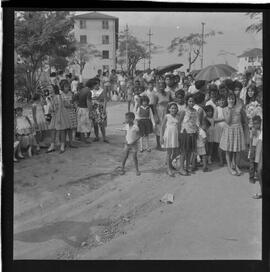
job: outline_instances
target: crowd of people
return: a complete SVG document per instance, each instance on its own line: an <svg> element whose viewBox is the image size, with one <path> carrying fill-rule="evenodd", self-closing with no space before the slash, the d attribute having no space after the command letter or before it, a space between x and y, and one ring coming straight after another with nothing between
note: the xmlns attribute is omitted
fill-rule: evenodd
<svg viewBox="0 0 270 272"><path fill-rule="evenodd" d="M137 71L134 77L128 76L123 72L118 73L114 70L102 73L100 69L97 75L84 83L80 82L79 78L68 74L64 76L63 72L50 74L50 82L41 93L36 93L32 99L32 121L23 112L23 107L15 104L14 119L14 163L23 158L22 149L27 150L28 156L32 156L34 146L35 152L39 153L44 131L50 131L50 145L46 152L48 153L56 151L56 141L60 142L60 153L64 153L66 148L76 148L75 141L79 140L85 144L89 144L92 127L94 131L94 142L100 141L99 130L101 133L103 142L109 144L106 134L107 118L107 102L112 101L120 101L127 102L127 112L125 116L125 123L126 139L124 157L121 168L121 174L125 174L125 162L132 151L137 175L140 175L138 163L137 152L151 152L149 136L155 135L157 150L167 152L166 158L167 174L172 178L177 173L184 176L188 176L194 173L201 164L203 172L211 171L211 163L218 163L221 167L226 162L229 173L235 176L241 176L240 160L248 150L249 168L249 181L254 184L257 179L261 186L262 154L262 70L257 69L254 73L248 72L243 75L236 75L230 78L218 79L208 82L200 80L195 81L191 74L179 73L168 73L160 75L155 70ZM261 199L261 191L253 197Z"/></svg>

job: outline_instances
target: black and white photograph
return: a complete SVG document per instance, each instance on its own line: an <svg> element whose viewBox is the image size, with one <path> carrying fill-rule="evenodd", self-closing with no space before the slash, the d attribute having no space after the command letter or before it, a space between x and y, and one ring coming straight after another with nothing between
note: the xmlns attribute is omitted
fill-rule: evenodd
<svg viewBox="0 0 270 272"><path fill-rule="evenodd" d="M147 11L95 10L87 10L15 10L14 18L14 128L13 171L14 175L13 212L13 260L262 260L262 141L263 113L263 13L255 11L175 11Z"/></svg>

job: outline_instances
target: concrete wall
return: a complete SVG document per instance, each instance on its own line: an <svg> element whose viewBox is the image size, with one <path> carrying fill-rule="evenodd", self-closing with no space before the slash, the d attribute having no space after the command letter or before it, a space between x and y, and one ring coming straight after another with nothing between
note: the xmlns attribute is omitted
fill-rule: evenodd
<svg viewBox="0 0 270 272"><path fill-rule="evenodd" d="M247 57L243 57L239 58L239 61L237 67L238 65L238 72L243 73L247 70L248 70L249 67L261 67L262 58L260 57L255 58L253 62L249 62L249 58Z"/></svg>

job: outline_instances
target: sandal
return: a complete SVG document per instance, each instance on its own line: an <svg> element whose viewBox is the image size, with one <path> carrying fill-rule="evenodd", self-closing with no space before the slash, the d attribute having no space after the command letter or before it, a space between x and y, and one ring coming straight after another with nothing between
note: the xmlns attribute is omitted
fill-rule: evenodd
<svg viewBox="0 0 270 272"><path fill-rule="evenodd" d="M136 171L136 175L139 176L141 175L141 172L140 171Z"/></svg>
<svg viewBox="0 0 270 272"><path fill-rule="evenodd" d="M14 157L13 162L19 162L19 160L15 158Z"/></svg>
<svg viewBox="0 0 270 272"><path fill-rule="evenodd" d="M237 172L233 169L231 169L230 173L235 176L238 176Z"/></svg>

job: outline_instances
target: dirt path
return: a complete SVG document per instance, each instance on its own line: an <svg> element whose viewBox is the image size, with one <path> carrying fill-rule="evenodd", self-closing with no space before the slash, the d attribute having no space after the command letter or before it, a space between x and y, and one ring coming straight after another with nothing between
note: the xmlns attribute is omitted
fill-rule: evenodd
<svg viewBox="0 0 270 272"><path fill-rule="evenodd" d="M120 104L109 107L108 134L111 144L94 143L89 146L67 151L63 154L41 154L25 160L15 165L14 180L14 259L21 259L260 259L261 241L261 201L250 198L255 186L248 184L247 173L240 177L231 177L224 168L217 168L209 173L198 172L190 177L169 178L165 173L164 157L166 153L154 151L150 153L139 154L139 162L142 174L139 178L135 174L131 159L127 164L127 175L120 176L116 168L120 165L124 135L118 130L122 125L126 105ZM175 197L174 204L164 204L158 200L167 192L173 193ZM154 136L150 141L154 147Z"/></svg>

